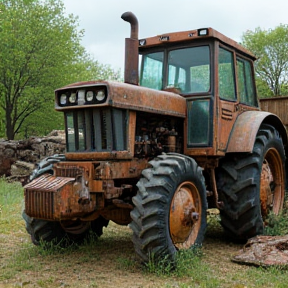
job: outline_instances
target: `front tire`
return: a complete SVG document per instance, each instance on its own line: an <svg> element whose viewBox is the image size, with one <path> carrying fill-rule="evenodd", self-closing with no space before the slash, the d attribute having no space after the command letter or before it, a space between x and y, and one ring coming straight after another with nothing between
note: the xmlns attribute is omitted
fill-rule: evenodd
<svg viewBox="0 0 288 288"><path fill-rule="evenodd" d="M77 243L81 243L86 237L91 230L94 233L99 237L103 234L103 226L107 227L109 221L104 218L100 216L96 219L92 221L83 221L79 220L71 221L65 221L61 222L57 221L48 221L31 217L26 214L24 209L22 216L25 222L26 226L26 231L30 234L31 238L33 244L38 245L42 242L52 242L57 245L61 243L65 246L67 243L67 241L62 242L65 237L69 244L72 242ZM65 160L65 156L62 154L57 154L43 159L37 164L30 177L30 181L46 173L53 174L53 166L54 164Z"/></svg>
<svg viewBox="0 0 288 288"><path fill-rule="evenodd" d="M103 233L103 226L107 227L109 220L107 220L101 216L94 220L85 222L80 220L59 222L57 221L49 221L38 219L33 218L28 216L24 211L22 215L26 223L26 231L30 234L33 245L38 245L42 242L43 243L48 243L50 242L56 245L60 245L65 246L75 243L80 244L88 235L90 231L95 234L99 238Z"/></svg>
<svg viewBox="0 0 288 288"><path fill-rule="evenodd" d="M132 199L135 206L131 213L132 222L129 225L133 232L133 241L135 250L142 262L147 263L152 258L156 261L160 259L173 260L178 249L187 249L196 244L202 244L206 227L206 214L207 206L205 185L202 170L192 158L178 154L164 154L159 156L150 162L152 167L142 171L142 177L137 184L138 190L137 195Z"/></svg>
<svg viewBox="0 0 288 288"><path fill-rule="evenodd" d="M283 206L285 189L285 154L282 140L279 135L278 131L272 126L267 124L262 124L257 134L253 150L251 154L245 154L235 153L230 155L226 155L219 164L219 168L217 172L217 184L219 195L219 200L223 202L223 208L220 212L221 219L221 223L224 229L233 238L240 240L246 240L256 235L263 234L264 230L265 220L271 211L277 215L281 210Z"/></svg>

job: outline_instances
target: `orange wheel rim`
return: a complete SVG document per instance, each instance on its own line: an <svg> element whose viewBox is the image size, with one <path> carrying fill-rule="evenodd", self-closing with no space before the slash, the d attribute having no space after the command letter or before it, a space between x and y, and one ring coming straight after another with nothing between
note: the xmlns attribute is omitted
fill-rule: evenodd
<svg viewBox="0 0 288 288"><path fill-rule="evenodd" d="M171 202L170 208L169 223L170 234L173 244L179 249L187 249L191 247L195 242L197 238L200 229L201 223L201 217L202 211L200 194L196 186L191 182L187 181L178 186Z"/></svg>
<svg viewBox="0 0 288 288"><path fill-rule="evenodd" d="M264 160L262 166L260 188L260 193L261 211L262 217L264 220L267 218L270 211L277 215L281 211L284 201L284 169L282 164L282 160L279 153L275 148L271 148L266 152Z"/></svg>

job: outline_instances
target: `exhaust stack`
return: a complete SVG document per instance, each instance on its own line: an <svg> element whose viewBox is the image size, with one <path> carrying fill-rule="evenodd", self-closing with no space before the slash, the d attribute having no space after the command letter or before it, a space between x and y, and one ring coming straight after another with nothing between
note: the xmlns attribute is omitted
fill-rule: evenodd
<svg viewBox="0 0 288 288"><path fill-rule="evenodd" d="M139 80L138 69L139 60L138 49L138 21L135 15L131 12L126 12L122 14L121 18L131 24L131 33L130 38L125 38L125 63L124 78L124 82L129 84L138 85Z"/></svg>

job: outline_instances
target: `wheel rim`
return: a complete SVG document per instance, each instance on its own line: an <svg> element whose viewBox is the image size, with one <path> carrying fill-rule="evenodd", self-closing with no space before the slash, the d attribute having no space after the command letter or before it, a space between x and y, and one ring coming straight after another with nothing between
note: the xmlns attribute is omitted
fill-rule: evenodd
<svg viewBox="0 0 288 288"><path fill-rule="evenodd" d="M70 234L77 235L81 234L85 232L89 229L90 225L90 222L88 221L82 221L78 220L76 221L72 221L66 220L68 221L61 221L60 223L62 227L65 231L65 232Z"/></svg>
<svg viewBox="0 0 288 288"><path fill-rule="evenodd" d="M260 191L261 213L262 217L264 220L267 218L270 211L277 215L281 210L283 205L284 199L284 171L281 158L279 152L274 148L270 148L267 152L264 159L262 167L261 176Z"/></svg>
<svg viewBox="0 0 288 288"><path fill-rule="evenodd" d="M187 249L191 247L195 242L197 238L200 229L201 223L201 200L199 192L195 185L191 182L183 182L177 189L175 193L171 202L169 220L169 224L170 234L173 244L179 249Z"/></svg>

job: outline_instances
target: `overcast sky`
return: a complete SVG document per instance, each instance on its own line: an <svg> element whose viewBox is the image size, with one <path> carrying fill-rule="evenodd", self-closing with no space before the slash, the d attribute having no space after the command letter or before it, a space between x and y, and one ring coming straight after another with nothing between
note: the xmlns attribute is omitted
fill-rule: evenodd
<svg viewBox="0 0 288 288"><path fill-rule="evenodd" d="M123 73L124 59L124 48L125 38L130 37L130 24L121 19L121 15L127 11L131 11L137 16L139 24L139 38L143 38L171 32L183 31L207 27L211 27L217 30L223 34L239 42L243 33L248 30L253 30L257 27L264 29L274 28L279 25L288 23L288 0L219 0L104 0L63 0L67 14L71 13L79 17L80 28L85 30L85 35L82 44L91 55L102 64L109 64L114 69L120 69Z"/></svg>

